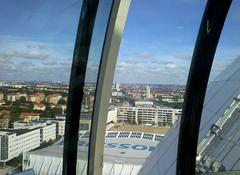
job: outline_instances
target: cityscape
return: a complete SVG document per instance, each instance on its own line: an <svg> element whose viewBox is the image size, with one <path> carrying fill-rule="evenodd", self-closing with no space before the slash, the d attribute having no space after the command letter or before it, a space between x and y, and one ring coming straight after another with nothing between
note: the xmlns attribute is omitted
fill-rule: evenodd
<svg viewBox="0 0 240 175"><path fill-rule="evenodd" d="M41 82L9 81L0 81L0 132L1 148L2 152L0 162L2 167L16 167L21 169L22 163L22 154L36 149L40 149L54 144L60 141L64 136L65 122L67 103L68 85L63 83ZM106 132L117 131L135 131L154 134L164 137L169 129L178 119L181 115L184 95L184 86L178 85L158 85L136 84L126 84L114 83L112 87L112 96L110 100L108 117L106 127ZM86 131L90 130L91 124L92 112L94 104L94 100L95 84L91 83L87 83L84 89L85 95L82 104L82 112L80 122L80 131Z"/></svg>
<svg viewBox="0 0 240 175"><path fill-rule="evenodd" d="M0 170L0 175L87 175L173 175L177 174L216 175L225 175L240 174L240 69L239 9L240 5L239 1L217 0L202 1L182 0L139 1L135 0L54 0L28 1L11 0L0 2Z"/></svg>

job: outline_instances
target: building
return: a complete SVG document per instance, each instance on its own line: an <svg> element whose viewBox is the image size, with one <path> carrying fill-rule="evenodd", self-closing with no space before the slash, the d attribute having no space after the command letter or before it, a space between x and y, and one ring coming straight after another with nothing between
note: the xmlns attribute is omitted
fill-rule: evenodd
<svg viewBox="0 0 240 175"><path fill-rule="evenodd" d="M52 104L57 104L58 102L62 97L62 95L60 94L54 94L46 96L45 101Z"/></svg>
<svg viewBox="0 0 240 175"><path fill-rule="evenodd" d="M65 132L65 120L59 119L58 120L54 120L55 123L56 121L57 132L57 136L63 137Z"/></svg>
<svg viewBox="0 0 240 175"><path fill-rule="evenodd" d="M43 111L47 108L46 107L43 103L36 103L35 105L34 103L34 108L32 109L36 110Z"/></svg>
<svg viewBox="0 0 240 175"><path fill-rule="evenodd" d="M30 101L36 103L40 103L44 101L45 97L44 93L33 93L35 94L28 95L28 101Z"/></svg>
<svg viewBox="0 0 240 175"><path fill-rule="evenodd" d="M107 125L111 123L117 123L117 107L112 105L108 108L108 110Z"/></svg>
<svg viewBox="0 0 240 175"><path fill-rule="evenodd" d="M41 143L47 142L51 140L55 140L56 139L57 125L55 122L47 122L46 126L42 127L40 130L41 137L40 139Z"/></svg>
<svg viewBox="0 0 240 175"><path fill-rule="evenodd" d="M152 107L153 106L153 102L149 101L135 101L134 106L137 107Z"/></svg>
<svg viewBox="0 0 240 175"><path fill-rule="evenodd" d="M147 84L146 89L146 97L147 99L151 98L151 90L149 86Z"/></svg>
<svg viewBox="0 0 240 175"><path fill-rule="evenodd" d="M3 101L4 101L4 95L1 91L0 93L0 102Z"/></svg>
<svg viewBox="0 0 240 175"><path fill-rule="evenodd" d="M29 130L23 129L18 130L14 129L0 129L0 141L1 145L0 160L0 164L1 162L4 166L6 162L23 153L27 152L40 146L40 128L36 128L38 129Z"/></svg>
<svg viewBox="0 0 240 175"><path fill-rule="evenodd" d="M120 90L120 84L116 82L114 85L114 89L118 91Z"/></svg>
<svg viewBox="0 0 240 175"><path fill-rule="evenodd" d="M25 93L14 93L12 94L8 94L7 97L7 101L15 102L16 100L20 100L21 97L25 97L23 98L27 99L27 94Z"/></svg>
<svg viewBox="0 0 240 175"><path fill-rule="evenodd" d="M7 161L8 161L21 154L32 150L40 146L40 144L56 139L56 130L57 130L55 122L38 121L32 122L28 122L16 121L18 122L14 122L14 128L12 129L0 129L0 161L4 166Z"/></svg>
<svg viewBox="0 0 240 175"><path fill-rule="evenodd" d="M163 106L149 107L151 106L145 107L136 106L134 107L118 107L118 115L117 113L118 122L125 122L135 124L148 124L160 126L169 126L173 125L176 121L181 115L182 110L180 109L175 109Z"/></svg>
<svg viewBox="0 0 240 175"><path fill-rule="evenodd" d="M17 121L13 123L13 128L16 129L29 129L29 130L38 128L43 127L47 126L46 125L46 122L40 121L26 121L28 122L21 121Z"/></svg>
<svg viewBox="0 0 240 175"><path fill-rule="evenodd" d="M40 116L40 113L21 113L19 119L20 117L20 120L28 122L29 121L35 120L39 120Z"/></svg>
<svg viewBox="0 0 240 175"><path fill-rule="evenodd" d="M154 149L164 136L156 134L141 132L133 132L107 131L105 136L105 140L103 161L103 165L102 174L116 175L116 172L120 172L122 173L117 173L122 175L127 174L136 175L139 171L143 164ZM29 169L33 169L36 174L46 175L49 174L62 175L62 171L63 139L61 141L52 146L31 152L27 152L23 154L23 171ZM89 136L89 131L84 131L79 133L79 139L78 152L76 170L76 174L87 174L87 158L88 154L87 149L89 144L88 140Z"/></svg>
<svg viewBox="0 0 240 175"><path fill-rule="evenodd" d="M56 139L57 131L57 124L55 122L51 121L37 121L27 122L17 121L12 125L14 125L14 129L26 129L31 130L35 129L40 128L40 135L39 140L40 138L40 143L47 142L51 140L55 140Z"/></svg>
<svg viewBox="0 0 240 175"><path fill-rule="evenodd" d="M65 128L65 114L64 117L59 117L59 116L54 119L52 118L42 118L42 120L54 123L56 123L56 136L62 137L64 136Z"/></svg>

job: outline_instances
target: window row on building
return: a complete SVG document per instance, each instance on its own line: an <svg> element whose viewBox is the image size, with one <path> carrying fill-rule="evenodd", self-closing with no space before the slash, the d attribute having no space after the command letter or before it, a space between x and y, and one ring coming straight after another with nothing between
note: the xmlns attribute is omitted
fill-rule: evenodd
<svg viewBox="0 0 240 175"><path fill-rule="evenodd" d="M175 109L167 107L162 107L158 106L154 107L141 107L137 106L133 107L127 107L123 106L125 107L118 107L118 109L117 118L118 122L126 122L134 124L149 124L157 126L173 125L176 121L181 115L182 113L182 109Z"/></svg>

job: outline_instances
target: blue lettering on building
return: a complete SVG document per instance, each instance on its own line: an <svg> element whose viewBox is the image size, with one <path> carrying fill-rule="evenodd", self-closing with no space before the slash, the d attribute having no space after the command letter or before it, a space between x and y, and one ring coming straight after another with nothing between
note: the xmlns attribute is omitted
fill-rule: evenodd
<svg viewBox="0 0 240 175"><path fill-rule="evenodd" d="M145 151L144 150L152 152L155 148L154 146L139 145L139 144L137 145L133 145L125 143L105 143L105 148L109 148L110 149L114 148L121 149L129 149L141 151ZM81 147L88 147L89 145L89 143L84 141L79 141L78 145ZM62 143L64 142L60 143L60 144L64 144Z"/></svg>
<svg viewBox="0 0 240 175"><path fill-rule="evenodd" d="M149 146L141 145L134 145L123 143L124 144L114 143L105 143L105 148L109 148L112 149L110 148L125 149L131 149L135 150L142 151L146 150L151 152L152 151L156 148L152 146L147 147Z"/></svg>
<svg viewBox="0 0 240 175"><path fill-rule="evenodd" d="M130 144L120 144L119 147L121 149L127 149L132 145Z"/></svg>
<svg viewBox="0 0 240 175"><path fill-rule="evenodd" d="M105 142L105 147L108 148L113 148L117 147L118 144L116 143L108 143L106 144Z"/></svg>
<svg viewBox="0 0 240 175"><path fill-rule="evenodd" d="M140 150L145 150L149 147L142 145L135 145L131 147L133 148L131 149Z"/></svg>

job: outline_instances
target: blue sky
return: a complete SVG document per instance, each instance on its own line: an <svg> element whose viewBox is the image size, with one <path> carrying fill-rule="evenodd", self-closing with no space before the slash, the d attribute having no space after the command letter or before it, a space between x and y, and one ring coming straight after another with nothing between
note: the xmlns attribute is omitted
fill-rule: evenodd
<svg viewBox="0 0 240 175"><path fill-rule="evenodd" d="M194 45L206 1L202 0L132 0L132 1L120 49L114 81L120 82L139 83L168 84L185 84L188 72ZM68 81L71 65L72 54L76 35L77 25L81 7L81 1L77 0L21 0L21 4L19 0L0 0L0 79L11 80L35 80ZM234 1L226 22L216 55L212 77L216 76L226 66L234 59L239 56L240 42L239 33L240 15L238 15L240 4ZM95 30L94 41L92 45L88 75L88 81L94 80L99 60L99 55L104 32L106 20L106 15L102 11L97 20L97 24L98 28ZM101 5L106 8L108 7L107 0Z"/></svg>

